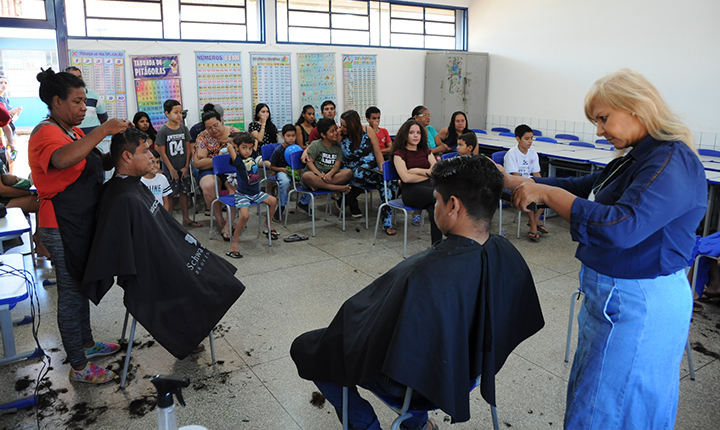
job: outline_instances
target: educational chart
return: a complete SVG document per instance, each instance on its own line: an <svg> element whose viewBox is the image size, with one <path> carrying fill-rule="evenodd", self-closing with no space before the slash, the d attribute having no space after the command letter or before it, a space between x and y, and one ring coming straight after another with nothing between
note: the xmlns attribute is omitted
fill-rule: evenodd
<svg viewBox="0 0 720 430"><path fill-rule="evenodd" d="M241 130L245 130L244 124L241 70L241 53L203 52L196 52L196 60L198 87L199 112L202 112L202 107L208 103L216 104L222 107L224 111L223 118L224 122Z"/></svg>
<svg viewBox="0 0 720 430"><path fill-rule="evenodd" d="M377 67L376 55L343 55L344 102L344 111L352 109L357 111L363 119L365 111L368 107L377 105L377 81L376 77Z"/></svg>
<svg viewBox="0 0 720 430"><path fill-rule="evenodd" d="M70 50L70 61L72 65L80 69L84 80L87 86L98 94L107 108L107 113L110 118L128 119L127 106L127 96L125 80L125 51Z"/></svg>
<svg viewBox="0 0 720 430"><path fill-rule="evenodd" d="M269 107L272 120L279 130L286 124L293 123L292 110L291 65L290 54L260 53L250 53L252 73L253 115L255 106L259 103L266 103Z"/></svg>
<svg viewBox="0 0 720 430"><path fill-rule="evenodd" d="M150 118L154 128L158 129L167 122L163 106L164 102L169 99L174 99L182 103L178 56L173 54L168 56L141 56L131 57L138 108L138 111L145 111Z"/></svg>
<svg viewBox="0 0 720 430"><path fill-rule="evenodd" d="M321 113L320 106L326 99L337 103L336 74L336 70L335 53L319 53L315 54L298 54L300 90L301 94L301 106L309 104L313 106L318 117Z"/></svg>

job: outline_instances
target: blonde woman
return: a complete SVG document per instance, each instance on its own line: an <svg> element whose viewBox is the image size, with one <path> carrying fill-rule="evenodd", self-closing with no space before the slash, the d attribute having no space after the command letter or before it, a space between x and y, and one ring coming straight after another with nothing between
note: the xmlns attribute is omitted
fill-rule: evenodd
<svg viewBox="0 0 720 430"><path fill-rule="evenodd" d="M671 112L653 85L636 71L624 69L596 81L585 98L585 115L597 128L597 135L605 138L625 154L613 160L603 171L579 178L520 178L506 175L506 185L515 190L512 204L523 209L533 202L546 204L571 224L571 236L579 243L576 256L583 264L580 273L581 289L585 295L579 317L578 345L569 380L565 427L573 429L600 428L645 429L673 428L678 402L680 364L687 338L692 308L692 295L684 271L695 242L695 231L706 210L706 181L704 171L694 148L691 133Z"/></svg>

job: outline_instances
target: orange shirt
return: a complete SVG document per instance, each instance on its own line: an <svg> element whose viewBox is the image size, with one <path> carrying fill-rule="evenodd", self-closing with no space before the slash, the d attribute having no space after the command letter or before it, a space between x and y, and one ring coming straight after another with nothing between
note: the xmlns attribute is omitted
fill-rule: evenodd
<svg viewBox="0 0 720 430"><path fill-rule="evenodd" d="M51 165L51 157L56 150L74 141L58 126L50 122L42 121L33 131L28 143L28 157L34 183L37 188L41 203L38 215L38 227L58 228L57 222L51 198L62 192L70 185L75 182L84 170L86 163L84 159L75 165L65 169L58 169ZM77 127L72 128L78 139L84 137L84 133Z"/></svg>

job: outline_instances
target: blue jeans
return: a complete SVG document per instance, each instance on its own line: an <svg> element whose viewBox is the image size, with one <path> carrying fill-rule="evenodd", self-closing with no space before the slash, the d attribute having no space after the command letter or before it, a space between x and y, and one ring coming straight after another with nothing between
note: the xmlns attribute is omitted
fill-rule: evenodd
<svg viewBox="0 0 720 430"><path fill-rule="evenodd" d="M370 403L359 395L357 387L353 386L348 388L348 420L350 429L360 429L375 430L382 428ZM397 398L396 404L402 404L406 388L397 383L386 378L360 384L360 386L385 397L389 396ZM335 409L338 417L342 423L342 387L334 384L314 381L318 388ZM401 429L423 429L428 419L428 412L421 412L417 415L414 415L401 423Z"/></svg>
<svg viewBox="0 0 720 430"><path fill-rule="evenodd" d="M284 208L287 204L287 198L291 181L291 179L289 175L283 172L277 172L276 174L279 190L280 206Z"/></svg>
<svg viewBox="0 0 720 430"><path fill-rule="evenodd" d="M605 276L583 265L580 274L581 289L585 295L578 319L579 324L578 345L569 380L564 427L570 429L670 429L674 427L679 395L679 368L687 340L692 309L692 296L684 270L652 279L622 279Z"/></svg>

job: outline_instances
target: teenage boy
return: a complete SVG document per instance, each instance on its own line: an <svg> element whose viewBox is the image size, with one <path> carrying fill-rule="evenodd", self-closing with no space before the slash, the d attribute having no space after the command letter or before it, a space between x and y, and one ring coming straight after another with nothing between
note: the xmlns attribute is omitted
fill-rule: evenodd
<svg viewBox="0 0 720 430"><path fill-rule="evenodd" d="M335 120L336 112L336 106L334 102L330 100L325 100L321 105L321 114L322 118L327 118ZM321 139L320 133L318 131L316 126L309 135L307 144L309 144L316 140Z"/></svg>
<svg viewBox="0 0 720 430"><path fill-rule="evenodd" d="M181 103L173 99L169 99L164 102L164 112L169 121L158 130L155 145L157 146L163 162L162 172L168 180L173 191L170 201L169 212L173 213L174 205L173 198L179 195L181 209L184 227L201 227L202 225L198 222L191 220L188 214L188 193L192 192L190 176L190 162L191 152L190 143L191 137L188 129L183 123Z"/></svg>
<svg viewBox="0 0 720 430"><path fill-rule="evenodd" d="M290 175L291 173L287 162L285 158L285 150L291 145L295 144L296 140L296 128L291 124L286 124L282 129L281 133L283 140L279 146L275 148L270 159L270 170L275 172L279 188L279 193L280 205L274 216L275 221L281 221L282 213L286 210L287 198L291 180Z"/></svg>
<svg viewBox="0 0 720 430"><path fill-rule="evenodd" d="M474 132L470 132L462 134L458 137L457 150L458 155L471 155L475 154L475 150L477 146L477 138Z"/></svg>
<svg viewBox="0 0 720 430"><path fill-rule="evenodd" d="M540 170L539 157L535 150L531 148L533 140L533 131L528 125L522 124L516 127L515 132L516 138L518 145L508 150L504 158L504 167L508 174L525 177L541 177ZM540 237L540 233L544 234L549 233L548 229L542 224L541 219L544 209L540 209L533 213L529 213L529 221L530 231L527 236L532 240L535 241Z"/></svg>
<svg viewBox="0 0 720 430"><path fill-rule="evenodd" d="M388 131L384 128L380 128L379 126L381 115L381 111L376 106L371 106L366 111L366 121L375 133L377 137L381 153L388 154L392 152L392 142Z"/></svg>

